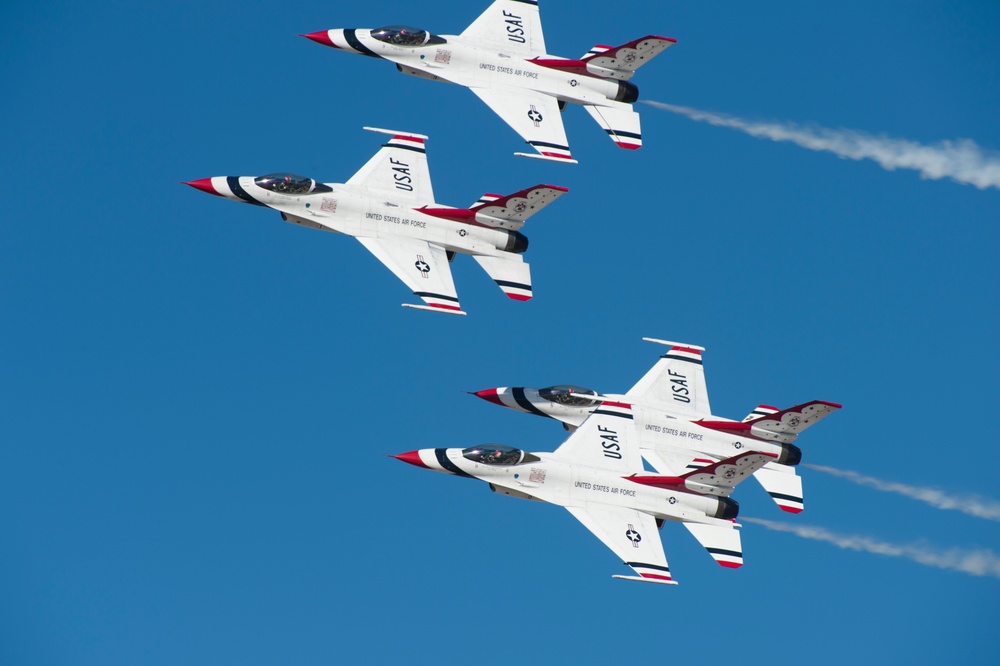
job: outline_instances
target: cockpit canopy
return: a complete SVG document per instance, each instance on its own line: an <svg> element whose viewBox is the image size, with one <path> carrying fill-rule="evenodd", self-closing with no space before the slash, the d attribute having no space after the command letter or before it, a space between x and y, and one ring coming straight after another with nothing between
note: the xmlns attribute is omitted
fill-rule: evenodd
<svg viewBox="0 0 1000 666"><path fill-rule="evenodd" d="M253 180L255 184L267 190L287 195L298 195L322 192L332 192L332 188L317 182L310 178L289 173L278 172L258 177Z"/></svg>
<svg viewBox="0 0 1000 666"><path fill-rule="evenodd" d="M500 444L486 444L467 448L462 451L463 457L474 462L490 465L514 465L524 462L538 462L540 458L516 448Z"/></svg>
<svg viewBox="0 0 1000 666"><path fill-rule="evenodd" d="M416 47L431 44L445 44L446 40L421 29L410 26L393 25L371 30L371 36L380 41L397 46L408 47Z"/></svg>
<svg viewBox="0 0 1000 666"><path fill-rule="evenodd" d="M589 407L599 404L601 400L591 399L578 394L583 394L597 396L597 393L593 390L573 385L557 385L555 386L539 389L539 394L542 398L561 405L572 407Z"/></svg>

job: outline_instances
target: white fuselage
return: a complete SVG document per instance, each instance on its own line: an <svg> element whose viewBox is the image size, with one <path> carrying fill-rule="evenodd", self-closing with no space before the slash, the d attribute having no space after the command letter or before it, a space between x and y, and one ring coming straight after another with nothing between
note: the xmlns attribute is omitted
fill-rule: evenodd
<svg viewBox="0 0 1000 666"><path fill-rule="evenodd" d="M419 239L438 244L447 250L464 254L502 256L512 243L512 232L444 219L423 213L415 209L412 203L396 203L383 196L368 194L363 187L333 183L324 184L333 191L291 195L274 192L256 185L253 177L239 177L238 182L244 191L258 202L281 213L286 221L296 224L358 237L385 238L404 236ZM219 183L214 186L222 191L229 190L228 185ZM428 202L434 209L444 207ZM240 199L224 193L227 198ZM409 186L404 181L398 186Z"/></svg>
<svg viewBox="0 0 1000 666"><path fill-rule="evenodd" d="M605 106L614 104L621 88L619 81L540 65L522 56L479 45L454 35L441 35L447 43L418 46L399 46L380 41L372 37L369 29L355 29L352 37L373 54L396 63L404 73L476 88L514 88L537 91L555 97L564 102ZM339 49L358 51L343 37L344 30L330 30L330 38ZM542 55L536 60L573 62L557 56Z"/></svg>
<svg viewBox="0 0 1000 666"><path fill-rule="evenodd" d="M724 459L751 450L780 456L784 450L780 444L725 432L702 426L686 417L671 412L668 404L633 402L624 396L616 395L603 395L605 401L615 401L623 405L629 405L641 446L645 449L676 448L687 449L714 459ZM537 389L527 388L501 387L490 391L482 391L477 394L487 400L515 409L559 420L571 429L583 423L602 403L585 406L575 406L557 403L544 398ZM731 420L712 416L709 421L727 421L735 423Z"/></svg>
<svg viewBox="0 0 1000 666"><path fill-rule="evenodd" d="M436 471L463 474L489 483L495 492L525 499L533 499L565 507L585 507L596 504L634 509L663 520L692 522L732 527L732 522L715 517L724 510L723 504L735 505L730 499L640 484L607 470L563 461L551 454L541 453L527 454L538 460L513 465L480 463L463 457L463 449L419 449L419 463L408 461Z"/></svg>

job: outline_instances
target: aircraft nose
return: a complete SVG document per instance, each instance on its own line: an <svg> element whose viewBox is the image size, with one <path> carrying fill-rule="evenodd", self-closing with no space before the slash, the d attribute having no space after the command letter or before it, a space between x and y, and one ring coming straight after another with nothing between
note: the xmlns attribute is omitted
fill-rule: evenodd
<svg viewBox="0 0 1000 666"><path fill-rule="evenodd" d="M429 467L422 461L419 450L415 450L391 456L392 457L415 466L429 469Z"/></svg>
<svg viewBox="0 0 1000 666"><path fill-rule="evenodd" d="M471 394L487 401L501 406L505 406L498 393L502 390L506 391L506 389L491 388L474 392Z"/></svg>
<svg viewBox="0 0 1000 666"><path fill-rule="evenodd" d="M222 196L220 192L216 190L212 183L212 178L204 178L182 183L187 185L213 195Z"/></svg>
<svg viewBox="0 0 1000 666"><path fill-rule="evenodd" d="M306 34L299 35L309 39L320 44L336 48L338 48L334 43L330 36L330 30L324 30Z"/></svg>

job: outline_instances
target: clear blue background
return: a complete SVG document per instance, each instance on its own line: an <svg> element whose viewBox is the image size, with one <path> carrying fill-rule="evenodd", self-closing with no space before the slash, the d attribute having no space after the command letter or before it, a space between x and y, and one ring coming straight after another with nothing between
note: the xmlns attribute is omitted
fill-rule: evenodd
<svg viewBox="0 0 1000 666"><path fill-rule="evenodd" d="M999 193L759 140L643 106L644 148L619 151L578 107L563 114L578 167L515 158L520 139L465 89L400 76L391 64L325 49L296 35L323 29L409 22L443 34L460 32L488 2L361 2L36 3L2 9L0 152L4 189L0 256L0 664L628 663L723 661L749 664L996 663L1000 581L832 547L747 524L744 568L724 571L676 524L661 531L677 588L616 582L611 573L627 573L611 552L561 509L494 496L480 483L423 472L384 456L416 448L498 441L544 452L563 441L559 424L500 409L462 393L492 386L576 383L608 392L625 391L662 351L639 339L648 335L703 345L714 412L738 419L759 402L785 406L816 398L843 402L845 408L799 439L808 461L956 492L1000 497L997 474ZM929 143L964 137L1000 149L1000 7L990 2L646 3L543 1L548 51L569 57L654 32L680 41L635 77L644 98L759 118L850 128ZM536 298L525 304L508 301L471 260L460 256L453 269L466 319L404 310L410 292L351 239L282 224L274 213L206 196L179 183L196 178L288 170L343 183L381 143L363 124L425 133L438 201L464 207L481 195L551 181L572 191L526 225ZM807 510L797 518L780 513L753 482L737 491L744 515L799 522L895 542L1000 550L1000 526L804 471Z"/></svg>

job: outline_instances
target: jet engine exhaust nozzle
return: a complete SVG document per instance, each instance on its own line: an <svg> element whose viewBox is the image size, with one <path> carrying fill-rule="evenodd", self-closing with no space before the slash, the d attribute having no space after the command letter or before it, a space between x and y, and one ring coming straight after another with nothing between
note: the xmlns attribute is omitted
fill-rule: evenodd
<svg viewBox="0 0 1000 666"><path fill-rule="evenodd" d="M779 456L777 462L791 466L797 466L801 461L802 457L802 453L800 448L792 444L782 444L782 452Z"/></svg>
<svg viewBox="0 0 1000 666"><path fill-rule="evenodd" d="M639 96L639 90L637 86L627 81L618 81L619 86L615 101L627 103L633 103L637 101Z"/></svg>
<svg viewBox="0 0 1000 666"><path fill-rule="evenodd" d="M508 241L504 249L509 252L518 253L522 253L526 251L528 247L528 238L524 235L517 231L508 231Z"/></svg>
<svg viewBox="0 0 1000 666"><path fill-rule="evenodd" d="M739 506L738 502L728 497L718 497L719 507L715 517L724 520L732 520L736 519L739 513Z"/></svg>

